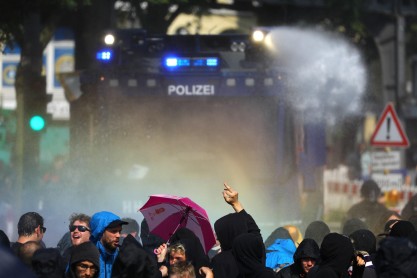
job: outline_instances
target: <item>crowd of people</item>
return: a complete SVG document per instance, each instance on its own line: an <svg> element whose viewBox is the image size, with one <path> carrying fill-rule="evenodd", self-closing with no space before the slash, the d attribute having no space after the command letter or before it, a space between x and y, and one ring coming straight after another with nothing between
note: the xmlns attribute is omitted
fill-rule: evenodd
<svg viewBox="0 0 417 278"><path fill-rule="evenodd" d="M364 182L361 189L362 201L354 206L347 212L340 232L333 232L323 220L311 221L303 233L297 226L288 225L275 229L264 241L255 219L245 210L238 197L238 192L228 185L224 183L223 200L235 210L216 220L214 226L217 243L208 253L204 248L199 237L191 230L185 227L175 230L168 240L159 237L151 232L145 218L140 224L133 218L122 218L112 212L100 211L90 216L83 213L73 213L69 219L69 228L56 247L46 247L42 239L47 230L42 216L36 212L29 212L22 214L17 224L18 236L16 242L10 242L6 234L0 230L0 277L55 277L84 278L93 277L108 278L112 277L187 278L205 277L210 278L261 278L278 277L282 278L299 277L315 278L320 277L417 277L417 249L416 212L407 207L407 218L398 213L390 211L378 201L381 191L378 185L372 179Z"/></svg>

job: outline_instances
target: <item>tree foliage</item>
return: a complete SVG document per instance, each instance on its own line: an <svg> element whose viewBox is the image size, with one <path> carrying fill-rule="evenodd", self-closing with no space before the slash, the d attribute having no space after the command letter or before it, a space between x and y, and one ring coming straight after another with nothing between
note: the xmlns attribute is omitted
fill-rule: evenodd
<svg viewBox="0 0 417 278"><path fill-rule="evenodd" d="M29 20L38 20L38 25L41 29L39 33L40 35L38 39L42 46L45 47L52 37L53 31L62 18L62 14L67 11L73 10L81 5L85 5L89 3L89 0L33 0L29 1L23 0L16 0L12 1L0 1L0 9L1 13L0 20L0 43L11 45L15 43L21 46L25 43L25 36L26 28L34 28L34 26L27 25Z"/></svg>
<svg viewBox="0 0 417 278"><path fill-rule="evenodd" d="M39 137L29 131L26 124L30 118L34 113L45 113L47 100L46 87L46 77L42 75L43 55L43 51L53 36L55 29L62 19L63 13L74 9L81 5L88 4L88 0L16 0L12 1L0 1L0 45L4 51L4 45L8 45L12 47L16 44L20 47L20 61L17 67L15 79L15 84L17 107L17 131L15 151L16 171L16 180L18 191L25 186L36 184L39 166L38 162L39 154Z"/></svg>

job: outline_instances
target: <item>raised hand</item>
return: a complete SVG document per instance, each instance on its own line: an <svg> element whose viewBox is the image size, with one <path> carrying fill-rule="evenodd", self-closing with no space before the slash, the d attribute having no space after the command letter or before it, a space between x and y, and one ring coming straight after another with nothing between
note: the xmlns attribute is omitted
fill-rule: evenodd
<svg viewBox="0 0 417 278"><path fill-rule="evenodd" d="M238 192L236 191L230 186L225 182L224 184L223 195L225 201L230 205L231 205L236 212L241 212L239 211L243 210L243 207L239 201L238 196Z"/></svg>

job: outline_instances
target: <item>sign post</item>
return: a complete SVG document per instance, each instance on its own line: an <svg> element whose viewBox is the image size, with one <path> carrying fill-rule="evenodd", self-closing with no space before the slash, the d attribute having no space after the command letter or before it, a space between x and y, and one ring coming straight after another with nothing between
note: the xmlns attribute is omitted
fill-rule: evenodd
<svg viewBox="0 0 417 278"><path fill-rule="evenodd" d="M388 103L380 117L370 141L371 146L378 147L403 147L405 148L409 146L409 141L400 122L392 103ZM389 187L394 184L397 185L403 185L403 180L401 158L400 151L381 151L372 153L372 178L382 187Z"/></svg>

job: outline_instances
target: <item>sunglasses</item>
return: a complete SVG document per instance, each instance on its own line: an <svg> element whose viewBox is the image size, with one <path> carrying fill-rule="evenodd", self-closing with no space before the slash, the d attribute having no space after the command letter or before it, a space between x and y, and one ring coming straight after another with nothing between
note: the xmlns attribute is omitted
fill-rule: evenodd
<svg viewBox="0 0 417 278"><path fill-rule="evenodd" d="M41 226L40 228L42 231L42 233L45 233L47 229L46 228L46 227Z"/></svg>
<svg viewBox="0 0 417 278"><path fill-rule="evenodd" d="M90 231L90 229L84 226L80 225L71 225L73 226L69 226L69 228L70 232L74 232L77 228L79 232L83 232Z"/></svg>

